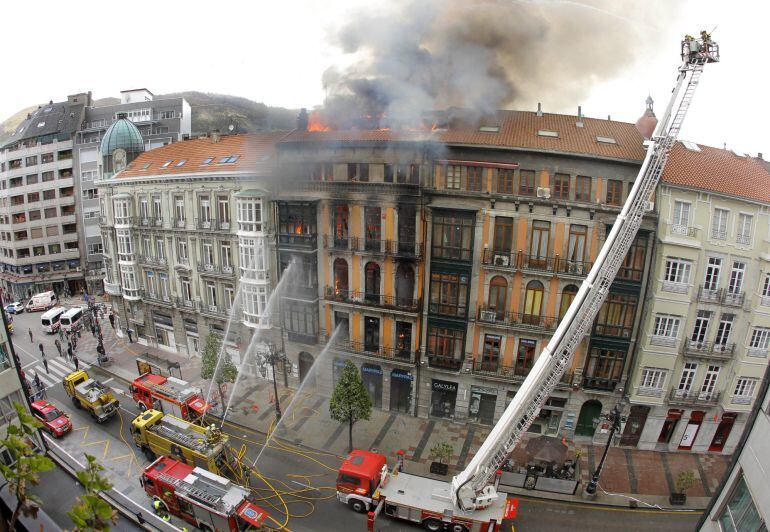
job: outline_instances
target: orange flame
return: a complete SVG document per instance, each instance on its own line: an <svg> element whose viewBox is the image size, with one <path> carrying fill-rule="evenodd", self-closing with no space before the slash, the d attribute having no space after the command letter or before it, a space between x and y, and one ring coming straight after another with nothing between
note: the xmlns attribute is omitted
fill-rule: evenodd
<svg viewBox="0 0 770 532"><path fill-rule="evenodd" d="M323 123L319 111L314 111L309 114L308 120L308 124L307 131L329 131L331 128Z"/></svg>

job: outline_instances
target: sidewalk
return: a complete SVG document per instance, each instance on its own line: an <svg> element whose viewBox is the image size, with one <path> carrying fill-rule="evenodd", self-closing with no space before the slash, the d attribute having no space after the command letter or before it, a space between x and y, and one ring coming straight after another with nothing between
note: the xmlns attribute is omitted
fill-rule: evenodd
<svg viewBox="0 0 770 532"><path fill-rule="evenodd" d="M668 496L674 490L675 480L680 471L690 470L695 473L696 483L687 493L687 505L676 509L701 509L705 507L727 469L729 457L721 455L702 455L687 453L643 451L634 449L614 447L609 451L600 480L598 495L593 504L629 507L635 499L639 507L652 506L669 507ZM395 461L396 450L403 449L406 453L405 470L429 477L429 449L443 440L453 446L454 453L450 461L450 476L464 467L487 436L491 427L470 424L460 425L442 420L417 418L410 415L374 409L370 420L355 424L353 438L355 447L377 450ZM347 426L331 420L328 415L328 398L314 394L312 389L295 396L295 390L286 390L279 381L279 402L284 415L275 435L287 441L335 454L341 459L346 454L348 442ZM129 344L126 337L118 339L106 320L103 327L106 351L116 362L104 370L129 381L137 376L135 357L146 352L159 359L179 363L182 368L182 377L207 391L209 383L200 380L200 360L133 343ZM275 418L272 381L253 377L243 377L228 416L229 421L265 433L272 428ZM580 502L586 502L580 496L603 452L603 447L586 442L568 442L570 457L580 448L580 483L575 497L538 491L518 490L524 496ZM91 363L95 357L96 341L88 331L84 331L78 349L81 360ZM512 453L517 463L525 463L524 452L526 440Z"/></svg>

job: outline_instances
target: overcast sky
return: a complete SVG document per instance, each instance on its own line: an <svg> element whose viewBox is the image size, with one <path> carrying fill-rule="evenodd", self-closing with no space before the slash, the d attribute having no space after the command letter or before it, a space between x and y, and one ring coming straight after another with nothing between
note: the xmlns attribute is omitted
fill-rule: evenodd
<svg viewBox="0 0 770 532"><path fill-rule="evenodd" d="M4 2L0 10L4 23L0 38L3 77L0 102L0 121L29 105L65 98L67 94L91 90L96 98L119 96L120 90L145 86L157 94L187 90L232 94L278 106L309 107L323 103L322 73L331 65L345 64L346 58L328 36L357 9L375 3L350 0L294 0L247 2L144 1L118 2L85 0L75 5L64 2ZM595 83L585 99L562 109L549 104L549 87L543 87L542 101L545 112L575 113L579 103L587 116L635 121L644 110L644 100L650 92L660 115L674 83L680 35L718 26L713 37L721 43L723 63L707 67L681 137L718 147L726 143L729 148L770 158L770 144L763 125L770 122L770 108L766 101L768 73L765 61L770 2L741 0L669 0L674 9L656 24L640 23L637 33L649 37L640 41L630 34L625 55L640 57L612 79ZM576 5L588 0L519 0L543 9L588 9ZM598 22L609 25L617 23L616 17L594 10ZM628 1L629 8L639 0L618 0L616 5Z"/></svg>

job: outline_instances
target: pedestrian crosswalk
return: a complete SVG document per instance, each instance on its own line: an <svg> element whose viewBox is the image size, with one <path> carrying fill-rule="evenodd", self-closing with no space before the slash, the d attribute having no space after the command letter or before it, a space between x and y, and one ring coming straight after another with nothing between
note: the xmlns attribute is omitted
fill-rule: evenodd
<svg viewBox="0 0 770 532"><path fill-rule="evenodd" d="M66 358L55 357L48 359L48 373L42 361L33 366L31 372L27 369L27 377L30 382L34 382L35 373L44 384L46 389L61 383L66 375L76 370L74 363L68 361ZM80 369L87 369L91 366L80 361Z"/></svg>

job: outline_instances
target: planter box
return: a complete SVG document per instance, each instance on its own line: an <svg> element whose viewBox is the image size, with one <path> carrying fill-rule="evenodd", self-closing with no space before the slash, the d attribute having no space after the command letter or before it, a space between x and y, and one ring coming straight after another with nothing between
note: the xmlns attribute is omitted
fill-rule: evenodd
<svg viewBox="0 0 770 532"><path fill-rule="evenodd" d="M430 473L438 475L446 475L448 472L448 464L444 464L439 462L432 462L430 466Z"/></svg>
<svg viewBox="0 0 770 532"><path fill-rule="evenodd" d="M577 481L552 478L539 477L535 486L535 490L546 491L556 493L573 495L575 493L577 486Z"/></svg>
<svg viewBox="0 0 770 532"><path fill-rule="evenodd" d="M686 494L682 493L672 493L669 498L669 503L672 505L684 505L686 502Z"/></svg>

